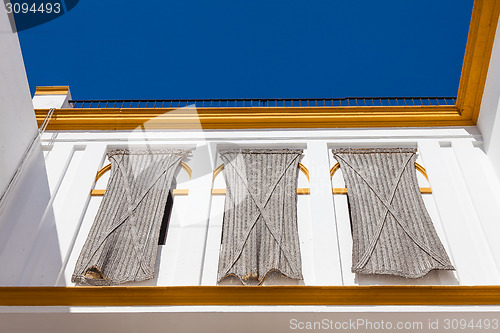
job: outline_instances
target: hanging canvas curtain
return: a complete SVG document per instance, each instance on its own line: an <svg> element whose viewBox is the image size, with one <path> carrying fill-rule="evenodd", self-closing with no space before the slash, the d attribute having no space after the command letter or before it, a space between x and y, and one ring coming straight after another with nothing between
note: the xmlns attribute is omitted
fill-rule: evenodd
<svg viewBox="0 0 500 333"><path fill-rule="evenodd" d="M348 191L353 240L352 271L356 273L371 274L389 274L412 278L420 278L433 269L450 270L454 269L435 230L420 193L415 170L416 148L367 148L365 149L333 149L333 155L340 164Z"/></svg>
<svg viewBox="0 0 500 333"><path fill-rule="evenodd" d="M114 285L132 281L141 281L153 278L154 274L160 228L171 184L178 165L188 152L184 150L116 150L107 154L111 164L111 173L106 191L87 239L78 259L72 278L74 283L93 285Z"/></svg>
<svg viewBox="0 0 500 333"><path fill-rule="evenodd" d="M278 271L291 279L302 279L296 210L296 197L297 169L302 150L261 149L224 150L219 154L224 164L224 176L226 183L226 194L222 238L219 260L218 282L230 275L237 276L245 285L252 279L261 283L269 272Z"/></svg>

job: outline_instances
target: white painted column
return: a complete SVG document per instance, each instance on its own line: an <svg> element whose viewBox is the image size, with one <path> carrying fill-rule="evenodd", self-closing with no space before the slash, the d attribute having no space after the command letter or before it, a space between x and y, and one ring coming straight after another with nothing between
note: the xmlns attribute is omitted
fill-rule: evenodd
<svg viewBox="0 0 500 333"><path fill-rule="evenodd" d="M223 195L217 195L215 196L211 196L210 200L209 223L207 231L203 271L201 285L217 285L218 268L219 254L222 234L222 230L225 196ZM224 178L221 172L213 183L212 181L213 176L210 177L210 186L209 190L211 194L212 187L213 188L221 189L226 187L219 184L225 183L224 182ZM212 144L213 157L214 158L212 171L217 167L217 148L216 144ZM213 184L218 184L218 186Z"/></svg>
<svg viewBox="0 0 500 333"><path fill-rule="evenodd" d="M102 164L106 153L107 147L106 143L89 143L86 146L75 178L71 187L71 195L66 198L61 198L64 202L60 211L55 211L61 254L65 258L67 257L77 233L90 197L90 191L95 181L96 174Z"/></svg>
<svg viewBox="0 0 500 333"><path fill-rule="evenodd" d="M64 269L77 235L90 198L90 191L95 180L95 176L102 162L107 146L102 143L90 143L86 147L74 178L70 180L70 193L66 198L56 194L57 208L51 205L49 213L45 216L40 228L37 239L24 266L23 273L19 281L19 285L55 285L59 276Z"/></svg>
<svg viewBox="0 0 500 333"><path fill-rule="evenodd" d="M204 261L206 256L207 234L209 226L209 222L211 199L212 173L214 169L216 149L215 145L205 142L197 146L188 162L193 171L191 180L182 184L182 188L189 187L189 195L185 197L176 197L174 201L180 199L184 201L182 208L175 203L173 214L176 213L176 218L171 220L167 234L167 240L162 255L161 270L168 270L166 276L171 275L170 279L165 279L163 273L158 276L158 285L202 285L204 270ZM171 257L164 262L163 255ZM176 212L180 208L184 210ZM181 188L180 183L177 188Z"/></svg>
<svg viewBox="0 0 500 333"><path fill-rule="evenodd" d="M500 178L500 91L500 25L497 25L496 33L491 55L487 76L483 93L478 121L477 125L483 137L485 149L489 159L495 170L498 178Z"/></svg>
<svg viewBox="0 0 500 333"><path fill-rule="evenodd" d="M333 196L336 228L338 235L338 244L341 258L342 274L342 279L343 285L358 285L358 281L356 281L356 274L351 271L352 261L352 250L353 242L352 238L351 221L347 195L338 194ZM341 168L335 173L332 183L332 187L339 188L346 188ZM331 162L331 166L335 165ZM333 161L333 156L331 156L331 157Z"/></svg>
<svg viewBox="0 0 500 333"><path fill-rule="evenodd" d="M457 181L462 175L454 173L452 169L447 168L447 162L444 156L443 150L437 140L423 140L418 142L418 147L424 163L435 200L440 219L446 234L446 240L451 249L451 253L448 253L456 269L456 274L461 285L489 284L490 280L480 259L483 254L476 239L477 233L476 226L469 223L470 212L464 210L459 197L467 194L460 187Z"/></svg>
<svg viewBox="0 0 500 333"><path fill-rule="evenodd" d="M490 252L483 255L495 258L495 262L488 264L490 270L487 275L490 279L492 284L500 284L500 274L499 270L500 264L500 230L500 208L493 191L498 190L500 185L497 179L488 178L483 171L481 163L482 159L477 154L483 153L479 148L475 148L470 140L453 140L452 147L462 174L466 187L466 192L470 201L473 206L479 220L475 227L475 233L481 233L484 246Z"/></svg>
<svg viewBox="0 0 500 333"><path fill-rule="evenodd" d="M48 180L51 196L55 196L58 188L61 183L67 169L71 160L74 150L74 143L56 143L45 159Z"/></svg>
<svg viewBox="0 0 500 333"><path fill-rule="evenodd" d="M335 224L334 207L332 195L329 167L329 153L326 141L309 141L307 145L308 159L310 175L310 192L312 235L315 273L313 285L342 285L340 255L338 245L338 237Z"/></svg>

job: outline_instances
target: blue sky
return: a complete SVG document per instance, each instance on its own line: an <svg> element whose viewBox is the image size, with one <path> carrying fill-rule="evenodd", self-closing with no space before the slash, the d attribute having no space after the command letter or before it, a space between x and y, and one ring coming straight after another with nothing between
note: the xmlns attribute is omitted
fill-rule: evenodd
<svg viewBox="0 0 500 333"><path fill-rule="evenodd" d="M472 10L473 0L370 1L294 0L171 1L81 0L73 10L50 22L19 33L28 78L32 95L38 85L69 85L74 99L219 98L294 98L373 96L456 96Z"/></svg>

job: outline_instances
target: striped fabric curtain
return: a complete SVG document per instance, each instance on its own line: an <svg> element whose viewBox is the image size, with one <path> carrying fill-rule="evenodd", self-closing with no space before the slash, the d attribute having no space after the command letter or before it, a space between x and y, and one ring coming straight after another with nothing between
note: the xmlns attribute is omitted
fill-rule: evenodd
<svg viewBox="0 0 500 333"><path fill-rule="evenodd" d="M259 149L223 150L220 155L224 164L224 175L226 183L226 194L222 238L219 260L218 282L231 275L238 277L245 284L252 281L262 283L268 273L272 271L278 271L291 279L302 279L301 266L296 210L296 191L298 163L303 150Z"/></svg>
<svg viewBox="0 0 500 333"><path fill-rule="evenodd" d="M356 273L369 274L388 274L411 278L422 277L432 270L454 270L445 250L437 235L420 193L415 170L416 148L368 148L366 149L334 149L332 153L341 166L348 192L353 238L352 271Z"/></svg>
<svg viewBox="0 0 500 333"><path fill-rule="evenodd" d="M141 281L153 278L156 260L159 233L166 203L175 172L182 159L189 153L184 150L116 150L107 154L111 164L111 173L106 191L87 239L78 259L72 278L72 282L87 285L114 285L134 281Z"/></svg>

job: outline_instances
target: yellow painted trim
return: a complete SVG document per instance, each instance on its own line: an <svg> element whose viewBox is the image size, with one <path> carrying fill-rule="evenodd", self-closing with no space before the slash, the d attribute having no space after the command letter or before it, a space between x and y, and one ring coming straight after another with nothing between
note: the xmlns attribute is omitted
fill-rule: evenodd
<svg viewBox="0 0 500 333"><path fill-rule="evenodd" d="M347 195L347 188L332 188L332 194L333 194L337 195L335 194Z"/></svg>
<svg viewBox="0 0 500 333"><path fill-rule="evenodd" d="M98 171L96 176L95 181L96 183L107 171L111 170L111 164L108 164L102 168Z"/></svg>
<svg viewBox="0 0 500 333"><path fill-rule="evenodd" d="M182 168L186 171L189 176L190 180L192 177L192 170L189 166L188 164L187 164L183 161L181 161L180 164Z"/></svg>
<svg viewBox="0 0 500 333"><path fill-rule="evenodd" d="M421 194L432 194L432 189L429 187L421 187L420 190Z"/></svg>
<svg viewBox="0 0 500 333"><path fill-rule="evenodd" d="M423 166L416 162L414 164L417 171L418 171L425 177L427 181L429 181L426 170L425 169Z"/></svg>
<svg viewBox="0 0 500 333"><path fill-rule="evenodd" d="M477 122L488 69L500 11L500 1L496 0L476 0L474 3L465 53L457 98L457 108L461 113L464 119L471 119L475 125Z"/></svg>
<svg viewBox="0 0 500 333"><path fill-rule="evenodd" d="M69 90L69 86L37 86L36 88L35 95L64 95L68 94Z"/></svg>
<svg viewBox="0 0 500 333"><path fill-rule="evenodd" d="M500 286L383 286L374 286L191 286L169 287L32 287L0 287L0 306L149 306L162 305L166 306L211 305L500 305Z"/></svg>
<svg viewBox="0 0 500 333"><path fill-rule="evenodd" d="M296 191L297 194L300 195L309 195L310 193L310 188L297 188Z"/></svg>
<svg viewBox="0 0 500 333"><path fill-rule="evenodd" d="M226 189L212 189L211 194L214 195L225 195L226 193Z"/></svg>
<svg viewBox="0 0 500 333"><path fill-rule="evenodd" d="M332 179L336 171L340 168L340 164L337 162L330 170L330 178Z"/></svg>
<svg viewBox="0 0 500 333"><path fill-rule="evenodd" d="M415 162L415 166L416 170L423 174L427 181L428 181L428 177L425 168L421 165L419 163ZM332 188L332 194L340 194L344 195L348 194L347 189L348 188ZM330 178L332 179L337 170L339 170L340 166L341 165L337 162L330 170ZM432 194L432 191L430 187L421 187L420 190L421 194Z"/></svg>
<svg viewBox="0 0 500 333"><path fill-rule="evenodd" d="M185 196L189 194L189 189L174 189L172 193L173 196Z"/></svg>
<svg viewBox="0 0 500 333"><path fill-rule="evenodd" d="M325 107L253 107L231 108L195 108L179 109L174 113L167 113L173 109L162 108L146 109L133 108L115 109L56 109L46 130L131 130L147 123L147 129L255 129L278 128L348 128L371 127L407 127L474 126L477 122L500 11L500 0L475 0L473 8L457 97L457 104L453 106L369 106ZM68 87L37 87L37 95L58 92L66 92ZM48 111L44 109L35 110L38 124L41 125Z"/></svg>
<svg viewBox="0 0 500 333"><path fill-rule="evenodd" d="M90 195L93 196L104 196L104 195L106 191L107 190L103 190L93 189L95 190L91 190Z"/></svg>
<svg viewBox="0 0 500 333"><path fill-rule="evenodd" d="M169 109L61 109L55 110L46 130L131 130L143 126L148 129L255 129L278 128L344 128L367 127L418 127L441 126L465 126L474 125L471 120L463 119L460 114L454 106L417 106L399 107L323 107L319 108L301 107L274 108L270 107L248 108L198 108L196 113L180 109L173 112ZM37 120L40 126L49 110L36 110Z"/></svg>
<svg viewBox="0 0 500 333"><path fill-rule="evenodd" d="M219 173L224 169L224 163L220 164L215 170L214 168L213 175L213 180L211 181L214 181Z"/></svg>
<svg viewBox="0 0 500 333"><path fill-rule="evenodd" d="M298 167L303 174L307 177L308 181L310 181L309 176L309 171L306 166L305 166L301 163L299 161L298 166Z"/></svg>

